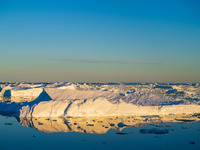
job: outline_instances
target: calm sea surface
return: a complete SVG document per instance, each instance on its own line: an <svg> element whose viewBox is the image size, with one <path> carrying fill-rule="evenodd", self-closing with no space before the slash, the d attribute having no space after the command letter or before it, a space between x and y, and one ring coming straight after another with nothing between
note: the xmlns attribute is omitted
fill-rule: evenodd
<svg viewBox="0 0 200 150"><path fill-rule="evenodd" d="M144 150L148 149L161 150L200 150L200 122L184 123L168 123L160 124L160 126L156 127L153 125L138 127L128 127L119 132L118 130L110 129L104 134L87 133L71 132L66 132L46 133L38 130L32 127L27 127L23 126L18 122L16 118L0 116L0 150L34 150L38 149L57 150L61 149L64 150L84 149L93 150L102 150L106 149L121 150L121 149L126 150ZM160 130L166 129L170 131L164 134L146 133L147 134L141 133L142 129L153 129L151 128L162 129Z"/></svg>

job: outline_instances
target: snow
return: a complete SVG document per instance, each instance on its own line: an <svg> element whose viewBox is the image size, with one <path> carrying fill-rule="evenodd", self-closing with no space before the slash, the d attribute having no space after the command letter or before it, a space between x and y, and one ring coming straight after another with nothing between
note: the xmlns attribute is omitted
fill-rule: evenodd
<svg viewBox="0 0 200 150"><path fill-rule="evenodd" d="M97 90L96 86L83 85L61 82L63 83L55 83L47 86L42 84L36 85L23 84L19 84L14 86L6 85L2 87L1 94L7 90L11 90L11 98L13 102L24 102L23 104L19 104L13 103L9 104L5 103L0 103L0 111L17 112L13 115L20 117L84 117L107 116L118 116L141 115L154 115L177 114L187 113L186 114L200 113L200 105L198 105L194 102L190 102L186 100L177 98L169 97L165 96L161 97L155 95L141 90L137 90L137 88L135 92L128 92L131 88L124 86L119 86L110 88L108 85L103 85L109 90ZM83 89L77 89L78 87Z"/></svg>
<svg viewBox="0 0 200 150"><path fill-rule="evenodd" d="M27 106L23 107L20 111L20 117L65 117L69 116L74 117L109 116L117 116L140 115L156 115L174 113L172 114L191 113L196 113L200 112L200 105L174 105L152 106L145 106L132 104L131 102L127 102L116 98L119 98L118 94L105 91L81 91L65 89L47 88L46 87L45 91L50 97L53 100L46 101L42 101L28 109ZM28 113L31 109L32 113ZM109 100L112 99L112 102Z"/></svg>
<svg viewBox="0 0 200 150"><path fill-rule="evenodd" d="M31 88L33 89L18 90L11 90L11 100L12 98L15 102L19 102L23 100L24 101L31 101L35 99L40 95L43 90L43 88Z"/></svg>

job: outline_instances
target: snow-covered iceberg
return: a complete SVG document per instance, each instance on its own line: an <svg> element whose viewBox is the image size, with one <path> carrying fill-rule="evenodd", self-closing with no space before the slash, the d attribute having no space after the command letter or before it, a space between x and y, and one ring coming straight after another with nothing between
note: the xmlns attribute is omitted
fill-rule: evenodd
<svg viewBox="0 0 200 150"><path fill-rule="evenodd" d="M0 103L0 113L12 112L13 115L19 117L83 117L106 116L119 116L142 115L154 115L177 114L187 113L186 114L200 113L200 105L186 100L170 98L171 97L159 97L155 95L148 93L134 92L126 94L119 92L106 91L98 90L80 90L69 88L52 87L54 88L44 88L41 90L40 88L37 90L42 92L39 95L35 100L28 102L24 102L23 104L17 103L5 104L7 103Z"/></svg>

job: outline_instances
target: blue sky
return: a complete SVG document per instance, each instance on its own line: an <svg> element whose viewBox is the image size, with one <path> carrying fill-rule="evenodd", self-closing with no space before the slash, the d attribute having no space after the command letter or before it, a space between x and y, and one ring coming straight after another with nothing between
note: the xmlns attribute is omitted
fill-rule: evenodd
<svg viewBox="0 0 200 150"><path fill-rule="evenodd" d="M0 0L0 71L0 81L75 81L98 82L200 82L200 2L197 0L189 1L191 0L153 0L155 1L146 0L75 0Z"/></svg>

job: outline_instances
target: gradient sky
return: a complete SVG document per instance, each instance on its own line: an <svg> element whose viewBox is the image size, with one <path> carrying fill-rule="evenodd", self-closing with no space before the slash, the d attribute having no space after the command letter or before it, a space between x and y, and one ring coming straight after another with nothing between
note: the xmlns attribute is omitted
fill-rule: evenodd
<svg viewBox="0 0 200 150"><path fill-rule="evenodd" d="M89 0L0 0L0 81L35 81L33 82L48 81L109 82L200 82L200 0Z"/></svg>

